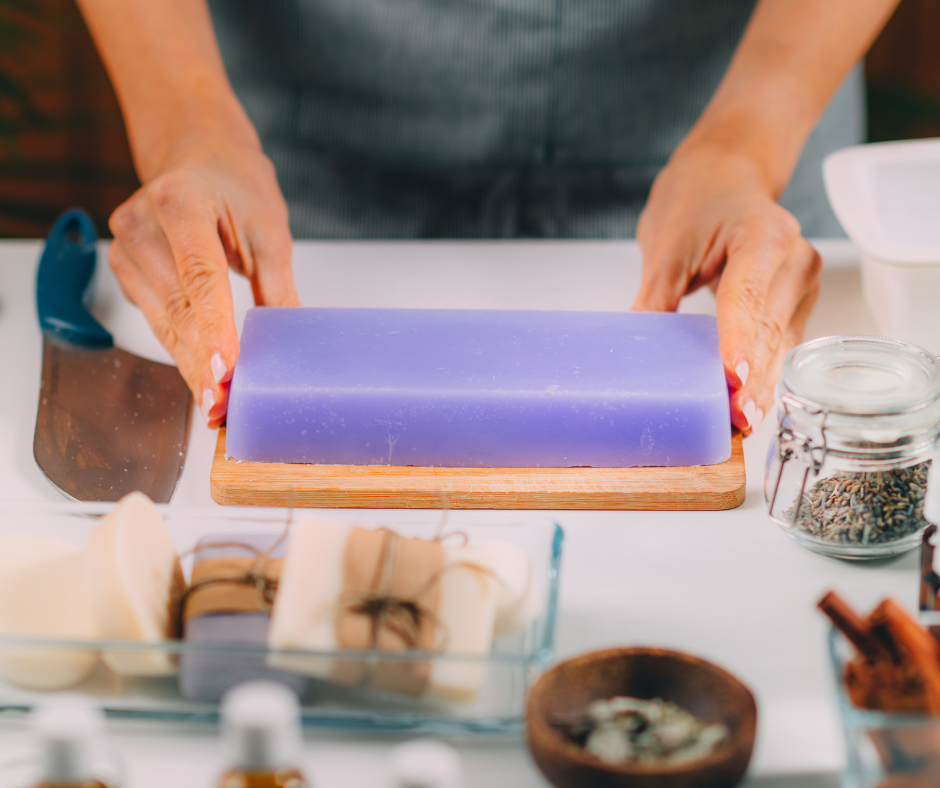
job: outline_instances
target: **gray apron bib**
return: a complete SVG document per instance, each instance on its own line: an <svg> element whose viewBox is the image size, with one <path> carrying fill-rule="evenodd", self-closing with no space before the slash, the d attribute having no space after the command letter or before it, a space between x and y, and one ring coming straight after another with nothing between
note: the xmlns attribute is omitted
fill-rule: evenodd
<svg viewBox="0 0 940 788"><path fill-rule="evenodd" d="M290 209L292 232L299 238L502 237L631 237L652 181L701 112L722 77L756 0L267 0L215 0L209 4L229 75L273 162ZM860 81L856 78L841 91L815 134L784 198L810 236L838 234L838 225L827 207L817 166L825 153L861 139Z"/></svg>

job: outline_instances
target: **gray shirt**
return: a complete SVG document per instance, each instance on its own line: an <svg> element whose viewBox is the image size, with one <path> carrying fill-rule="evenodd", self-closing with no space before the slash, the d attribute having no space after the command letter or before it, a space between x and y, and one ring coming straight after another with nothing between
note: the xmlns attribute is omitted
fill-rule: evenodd
<svg viewBox="0 0 940 788"><path fill-rule="evenodd" d="M259 132L288 203L294 237L346 238L457 237L631 237L654 177L702 111L725 71L756 0L268 0L214 0L210 6L231 82ZM800 220L805 236L841 235L823 194L819 165L825 153L861 140L863 117L860 73L856 71L839 92L811 139L782 201Z"/></svg>

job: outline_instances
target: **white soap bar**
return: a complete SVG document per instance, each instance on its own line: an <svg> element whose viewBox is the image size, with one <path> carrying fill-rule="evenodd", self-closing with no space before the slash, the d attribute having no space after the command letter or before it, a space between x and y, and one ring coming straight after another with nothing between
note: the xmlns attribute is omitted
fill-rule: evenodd
<svg viewBox="0 0 940 788"><path fill-rule="evenodd" d="M0 635L84 641L93 641L99 636L85 592L81 551L66 542L38 535L0 535ZM0 648L0 678L11 684L34 690L61 690L79 683L92 671L97 661L97 650L42 647L7 647Z"/></svg>
<svg viewBox="0 0 940 788"><path fill-rule="evenodd" d="M346 525L301 514L293 524L275 598L268 638L269 649L276 650L333 651L336 647L334 626L337 602L342 590L345 547L351 528ZM332 659L274 654L267 659L271 667L328 679L332 671Z"/></svg>
<svg viewBox="0 0 940 788"><path fill-rule="evenodd" d="M462 548L444 548L444 569L440 584L440 600L437 614L448 640L444 654L470 657L470 660L437 660L433 662L430 680L425 694L430 697L449 701L471 703L483 682L485 664L482 659L489 655L492 649L497 596L496 583L488 574L463 563Z"/></svg>
<svg viewBox="0 0 940 788"><path fill-rule="evenodd" d="M91 533L86 550L86 585L94 616L103 639L151 642L159 642L175 637L177 608L185 583L175 545L162 517L148 497L141 493L132 493L123 498L112 511L101 520ZM103 660L116 674L136 676L157 676L172 675L177 671L174 656L162 650L130 651L104 651Z"/></svg>
<svg viewBox="0 0 940 788"><path fill-rule="evenodd" d="M344 554L351 527L304 516L294 523L272 615L268 646L273 650L301 650L327 652L336 650L334 623L343 583ZM496 585L486 572L463 564L460 548L444 547L444 570L440 582L440 601L437 616L446 635L446 654L484 657L491 652L496 608ZM426 695L450 700L471 701L478 690L482 679L482 664L474 662L436 660L433 664ZM329 680L332 670L332 659L306 655L274 654L268 659L271 666Z"/></svg>
<svg viewBox="0 0 940 788"><path fill-rule="evenodd" d="M464 562L484 568L496 583L496 617L494 625L494 636L501 637L511 635L523 630L542 613L545 594L544 580L534 574L528 553L521 547L509 541L493 539L476 541L462 548L461 558Z"/></svg>

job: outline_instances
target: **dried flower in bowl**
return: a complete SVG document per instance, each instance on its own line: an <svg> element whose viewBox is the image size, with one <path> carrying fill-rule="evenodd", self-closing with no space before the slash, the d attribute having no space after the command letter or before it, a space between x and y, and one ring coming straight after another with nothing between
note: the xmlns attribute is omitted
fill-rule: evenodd
<svg viewBox="0 0 940 788"><path fill-rule="evenodd" d="M573 741L605 763L613 764L660 765L684 763L708 756L728 738L728 729L723 723L705 723L673 702L657 698L649 700L625 696L616 696L606 700L593 701L587 708L587 724L569 732Z"/></svg>
<svg viewBox="0 0 940 788"><path fill-rule="evenodd" d="M585 788L622 786L632 788L728 788L739 783L747 768L756 734L757 708L749 689L729 672L692 655L662 649L637 647L604 650L585 654L562 663L543 674L528 695L526 716L528 743L537 766L556 788ZM627 743L606 732L597 734L598 740L585 747L593 731L621 724L629 729ZM696 746L708 745L709 752L696 752L695 747L682 744L688 739L688 728L698 731ZM659 742L645 742L642 733L654 730ZM669 742L677 745L674 758L664 757ZM623 760L614 758L625 753L629 746L633 754ZM685 714L696 721L689 726ZM707 742L713 737L722 741Z"/></svg>

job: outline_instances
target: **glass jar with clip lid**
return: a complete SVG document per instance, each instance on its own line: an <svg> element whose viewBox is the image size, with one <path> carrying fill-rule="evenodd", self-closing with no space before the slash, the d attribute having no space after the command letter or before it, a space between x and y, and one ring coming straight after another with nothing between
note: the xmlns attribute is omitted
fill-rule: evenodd
<svg viewBox="0 0 940 788"><path fill-rule="evenodd" d="M874 559L898 554L916 548L928 523L924 518L924 502L929 476L940 475L940 463L930 472L940 439L940 361L925 350L899 340L862 336L829 336L803 343L788 354L775 392L779 424L767 458L764 490L771 518L804 546L817 552L847 559ZM940 494L940 483L930 485L934 495Z"/></svg>

